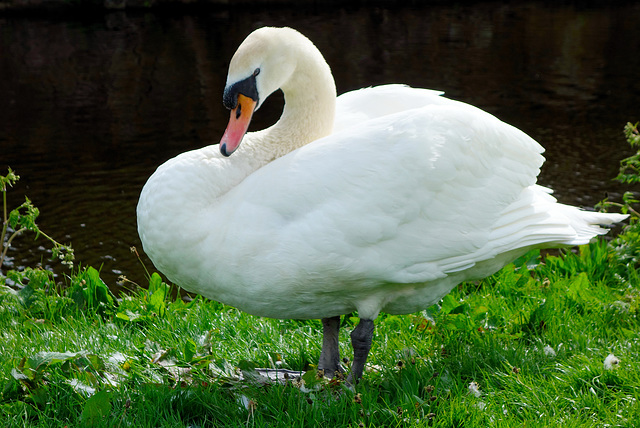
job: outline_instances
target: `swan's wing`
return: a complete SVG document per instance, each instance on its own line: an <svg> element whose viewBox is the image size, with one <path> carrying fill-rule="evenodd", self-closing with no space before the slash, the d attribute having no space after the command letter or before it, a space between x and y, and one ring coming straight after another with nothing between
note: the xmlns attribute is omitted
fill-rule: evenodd
<svg viewBox="0 0 640 428"><path fill-rule="evenodd" d="M525 188L534 184L543 160L541 147L524 133L473 107L455 105L434 105L368 120L299 149L258 170L225 196L224 206L231 209L224 216L241 246L228 249L227 257L231 260L251 255L251 266L258 280L264 270L275 270L273 277L290 278L331 279L338 283L406 283L431 281L468 268L492 255L486 250L494 225L500 221L500 213L517 200Z"/></svg>
<svg viewBox="0 0 640 428"><path fill-rule="evenodd" d="M367 120L387 115L432 105L441 105L453 102L441 96L443 92L428 89L412 88L408 86L399 84L389 84L350 91L339 96L336 102L336 115L334 123L334 133L359 124Z"/></svg>

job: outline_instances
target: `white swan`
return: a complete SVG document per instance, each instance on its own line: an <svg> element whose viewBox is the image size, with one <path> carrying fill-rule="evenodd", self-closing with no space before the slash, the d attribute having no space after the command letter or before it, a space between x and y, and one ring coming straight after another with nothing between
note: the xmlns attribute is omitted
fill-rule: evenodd
<svg viewBox="0 0 640 428"><path fill-rule="evenodd" d="M162 164L143 187L137 209L139 234L145 251L160 271L183 288L259 316L279 318L323 319L324 337L319 366L330 377L339 369L338 330L340 315L357 311L361 320L351 336L355 354L349 381L360 379L373 336L373 321L381 311L400 315L421 310L438 301L461 281L488 276L531 248L583 244L606 231L597 226L623 220L623 215L586 212L556 202L546 189L535 184L543 160L541 146L523 132L470 105L446 99L439 92L393 85L363 89L337 97L331 71L317 48L299 32L288 28L260 28L247 37L231 60L223 102L231 111L230 122L220 144L184 153ZM285 94L285 107L279 122L266 130L246 133L253 112L279 87Z"/></svg>

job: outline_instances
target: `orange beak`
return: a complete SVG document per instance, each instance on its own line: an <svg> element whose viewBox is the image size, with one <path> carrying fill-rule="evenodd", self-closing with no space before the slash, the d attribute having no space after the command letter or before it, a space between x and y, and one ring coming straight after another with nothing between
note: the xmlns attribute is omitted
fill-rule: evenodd
<svg viewBox="0 0 640 428"><path fill-rule="evenodd" d="M220 150L223 155L228 157L238 148L242 140L248 129L257 102L251 98L238 93L237 106L231 110L229 122L220 142Z"/></svg>

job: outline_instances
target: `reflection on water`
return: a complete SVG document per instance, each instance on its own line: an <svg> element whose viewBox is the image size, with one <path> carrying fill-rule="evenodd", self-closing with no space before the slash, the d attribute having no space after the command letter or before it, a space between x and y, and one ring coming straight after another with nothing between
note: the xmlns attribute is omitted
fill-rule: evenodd
<svg viewBox="0 0 640 428"><path fill-rule="evenodd" d="M618 194L624 189L609 180L616 174L618 161L630 152L620 133L625 122L640 120L640 78L640 34L637 30L638 5L612 6L593 10L569 6L553 7L533 2L506 5L490 3L473 6L386 7L256 11L210 9L176 16L148 13L111 13L84 19L0 18L0 168L13 167L23 178L10 195L11 205L18 205L26 193L42 211L40 225L54 236L73 243L80 263L103 267L103 276L111 286L120 272L141 283L144 274L128 247L139 244L136 229L135 209L140 189L157 165L181 152L219 141L229 114L220 103L228 62L240 41L254 28L265 25L289 25L301 30L318 45L332 68L339 92L376 84L396 82L443 90L451 97L477 105L529 133L547 148L547 160L539 182L554 188L560 201L590 207L606 194ZM256 114L253 130L275 122L283 103L277 95ZM17 245L15 267L42 259L28 236Z"/></svg>

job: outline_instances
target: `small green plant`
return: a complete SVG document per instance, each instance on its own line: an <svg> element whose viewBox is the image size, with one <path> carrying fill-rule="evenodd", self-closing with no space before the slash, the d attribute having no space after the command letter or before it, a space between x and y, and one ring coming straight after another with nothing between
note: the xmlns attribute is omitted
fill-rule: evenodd
<svg viewBox="0 0 640 428"><path fill-rule="evenodd" d="M41 230L36 223L36 220L39 215L39 211L27 197L22 205L8 212L7 201L7 194L8 188L13 186L20 178L11 168L8 168L8 173L4 176L0 176L0 191L2 192L3 208L3 215L2 230L0 236L0 241L2 244L0 255L0 269L3 265L8 251L14 238L26 231L30 231L36 234L36 239L41 235L53 244L52 253L52 258L60 260L63 265L73 268L74 254L73 248L69 245L61 244Z"/></svg>
<svg viewBox="0 0 640 428"><path fill-rule="evenodd" d="M638 129L640 122L633 124L629 122L624 126L624 134L631 147L638 149L635 154L621 161L619 173L614 179L620 182L627 184L633 184L640 183L640 132ZM629 191L624 193L622 203L611 202L606 199L600 202L596 207L604 211L611 207L618 207L623 213L631 215L630 221L632 225L640 219L640 213L631 206L640 202L634 192Z"/></svg>
<svg viewBox="0 0 640 428"><path fill-rule="evenodd" d="M638 129L640 122L633 124L629 122L624 126L624 133L627 140L631 147L638 148L638 152L635 154L621 161L620 173L615 179L621 182L629 184L638 183L640 182L640 133Z"/></svg>
<svg viewBox="0 0 640 428"><path fill-rule="evenodd" d="M149 284L147 289L140 287L128 296L124 296L119 303L118 310L116 314L117 319L129 322L139 322L153 321L156 317L160 317L165 315L167 304L169 300L170 286L163 282L159 274L154 272L149 279Z"/></svg>
<svg viewBox="0 0 640 428"><path fill-rule="evenodd" d="M636 269L640 264L640 212L633 206L640 202L636 193L627 190L622 197L622 203L611 202L606 199L600 202L596 207L606 212L612 206L626 214L630 214L629 225L625 227L624 232L613 239L611 245L616 251L616 256L619 261L618 275L622 277L633 277L637 279ZM635 184L640 183L640 133L639 129L640 122L633 124L629 122L624 126L624 134L629 145L637 150L635 154L621 161L619 173L614 179L626 184Z"/></svg>

